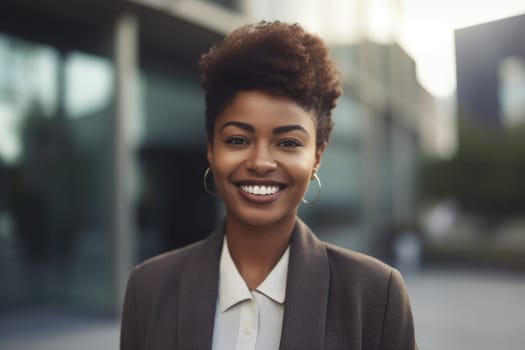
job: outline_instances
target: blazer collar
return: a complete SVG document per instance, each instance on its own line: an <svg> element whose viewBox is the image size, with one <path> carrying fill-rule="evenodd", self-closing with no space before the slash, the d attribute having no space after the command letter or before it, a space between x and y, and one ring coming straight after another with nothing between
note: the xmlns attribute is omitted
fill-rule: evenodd
<svg viewBox="0 0 525 350"><path fill-rule="evenodd" d="M307 350L322 349L324 342L329 286L329 266L325 248L323 243L317 239L307 226L301 220L297 219L291 239L286 298L280 349L302 349Z"/></svg>
<svg viewBox="0 0 525 350"><path fill-rule="evenodd" d="M177 319L178 328L176 344L176 349L200 350L206 350L211 349L214 321L218 291L219 265L220 255L222 248L224 232L224 223L206 239L201 247L194 254L182 274L180 283L179 294L179 311Z"/></svg>
<svg viewBox="0 0 525 350"><path fill-rule="evenodd" d="M159 317L153 326L153 333L159 337L150 338L149 348L157 350L164 349L206 350L211 349L214 320L218 293L219 261L223 243L224 223L206 239L200 247L196 249L183 271L179 281L173 280L169 282L165 292L164 303L160 306ZM280 345L280 349L301 349L308 350L321 349L324 342L329 283L329 268L325 247L301 220L297 219L291 238L284 317ZM158 342L154 338L173 339L169 344Z"/></svg>
<svg viewBox="0 0 525 350"><path fill-rule="evenodd" d="M174 273L166 282L163 288L153 316L151 316L146 340L145 349L152 350L171 350L176 349L199 350L209 350L211 346L215 309L217 294L219 259L222 246L223 226L215 231L195 249L194 249L179 277Z"/></svg>

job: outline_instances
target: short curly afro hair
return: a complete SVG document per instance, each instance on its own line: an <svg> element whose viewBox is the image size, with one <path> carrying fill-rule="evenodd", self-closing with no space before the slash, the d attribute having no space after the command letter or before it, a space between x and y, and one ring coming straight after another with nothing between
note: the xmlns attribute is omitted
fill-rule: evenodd
<svg viewBox="0 0 525 350"><path fill-rule="evenodd" d="M290 98L305 110L312 113L317 128L316 147L327 143L333 126L332 111L336 104L336 100L342 93L340 76L329 56L329 49L322 39L305 31L300 25L280 22L262 22L243 26L230 33L222 42L214 46L206 53L202 55L199 64L202 83L206 93L206 130L210 141L213 137L215 120L239 91L258 90L278 96Z"/></svg>

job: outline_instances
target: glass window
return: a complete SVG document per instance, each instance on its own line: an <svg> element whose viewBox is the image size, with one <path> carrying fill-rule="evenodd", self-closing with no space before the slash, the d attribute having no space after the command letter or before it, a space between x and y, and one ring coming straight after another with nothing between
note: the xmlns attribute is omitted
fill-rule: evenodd
<svg viewBox="0 0 525 350"><path fill-rule="evenodd" d="M222 6L228 9L236 11L239 11L239 0L206 0L206 1L217 5Z"/></svg>
<svg viewBox="0 0 525 350"><path fill-rule="evenodd" d="M112 66L109 60L78 52L73 52L68 55L66 63L67 90L65 92L65 105L67 116L71 118L93 115L97 110L109 105L112 96L113 80Z"/></svg>
<svg viewBox="0 0 525 350"><path fill-rule="evenodd" d="M500 62L499 69L499 76L498 93L500 101L501 111L505 125L512 127L525 124L525 60L519 57L512 56L504 59Z"/></svg>
<svg viewBox="0 0 525 350"><path fill-rule="evenodd" d="M143 260L156 254L188 244L203 238L210 233L216 224L218 203L217 198L210 197L205 191L202 184L203 175L207 166L206 147L204 92L201 87L198 73L189 69L196 66L174 60L167 62L163 53L155 57L153 49L147 57L143 57L141 71L141 119L139 123L143 126L137 152L137 162L139 166L137 209L139 260Z"/></svg>
<svg viewBox="0 0 525 350"><path fill-rule="evenodd" d="M110 199L108 194L110 163L108 148L111 132L110 123L113 76L112 65L107 59L70 50L59 50L52 46L23 40L0 33L0 279L7 282L0 289L0 311L46 304L108 309L113 308L111 246L107 215Z"/></svg>
<svg viewBox="0 0 525 350"><path fill-rule="evenodd" d="M362 178L361 174L362 150L360 143L360 114L358 102L348 95L343 95L337 102L337 106L333 113L333 118L335 125L331 135L328 147L323 157L319 175L322 185L320 200L314 205L301 205L300 214L312 225L317 227L320 232L331 231L335 228L345 231L343 235L347 235L351 227L355 227L360 218L360 192ZM317 186L312 180L307 196L309 198L315 197Z"/></svg>

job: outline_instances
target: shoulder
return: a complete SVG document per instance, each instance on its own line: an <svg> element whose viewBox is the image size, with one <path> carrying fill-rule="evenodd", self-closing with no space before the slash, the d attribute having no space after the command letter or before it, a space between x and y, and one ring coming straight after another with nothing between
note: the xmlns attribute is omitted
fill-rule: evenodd
<svg viewBox="0 0 525 350"><path fill-rule="evenodd" d="M139 279L148 279L150 283L156 280L162 280L169 275L179 272L183 269L189 259L202 245L204 241L198 241L198 242L153 257L137 265L132 272L132 276Z"/></svg>
<svg viewBox="0 0 525 350"><path fill-rule="evenodd" d="M145 331L148 327L150 321L154 311L159 304L167 300L163 295L163 291L168 283L176 289L179 284L180 277L185 267L190 259L204 242L201 241L185 247L162 254L147 260L136 266L130 274L127 285L124 300L122 315L121 338L121 348L129 348L137 349L138 344L144 345L145 339Z"/></svg>
<svg viewBox="0 0 525 350"><path fill-rule="evenodd" d="M359 291L364 294L371 292L378 293L378 291L383 291L387 293L393 288L403 293L404 289L404 283L400 273L396 269L385 263L375 258L362 253L336 246L328 243L324 243L330 268L331 279L343 285L345 285L355 291Z"/></svg>
<svg viewBox="0 0 525 350"><path fill-rule="evenodd" d="M341 269L348 269L356 272L376 275L381 276L388 275L393 268L387 264L375 258L368 255L334 245L323 241L331 267Z"/></svg>
<svg viewBox="0 0 525 350"><path fill-rule="evenodd" d="M407 290L401 274L394 268L376 258L357 252L339 247L328 243L324 243L330 271L330 285L332 297L332 307L335 315L340 310L350 310L361 315L357 318L363 322L362 329L366 334L371 335L367 341L377 341L380 349L416 349L412 314ZM342 319L347 318L346 314Z"/></svg>
<svg viewBox="0 0 525 350"><path fill-rule="evenodd" d="M169 281L176 284L189 260L199 249L202 245L204 241L200 241L190 245L167 252L151 258L137 265L131 273L128 282L128 288L133 288L140 297L147 299L154 299L158 297L165 284Z"/></svg>
<svg viewBox="0 0 525 350"><path fill-rule="evenodd" d="M360 286L377 287L388 282L395 270L390 266L383 262L373 257L320 240L305 223L298 218L296 228L297 234L293 235L292 248L294 248L294 243L297 252L295 255L291 254L291 258L299 259L303 257L302 264L314 260L316 264L323 264L327 262L332 283L336 283L341 287L347 286L350 288L355 288Z"/></svg>

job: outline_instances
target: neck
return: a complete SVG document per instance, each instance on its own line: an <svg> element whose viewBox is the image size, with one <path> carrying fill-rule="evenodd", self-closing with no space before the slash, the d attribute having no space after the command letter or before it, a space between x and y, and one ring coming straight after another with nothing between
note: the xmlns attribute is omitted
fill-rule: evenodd
<svg viewBox="0 0 525 350"><path fill-rule="evenodd" d="M281 223L272 226L256 227L243 225L227 217L226 222L226 235L228 247L233 260L239 272L251 290L256 289L263 281L277 263L288 246L295 221L295 217L285 220Z"/></svg>

